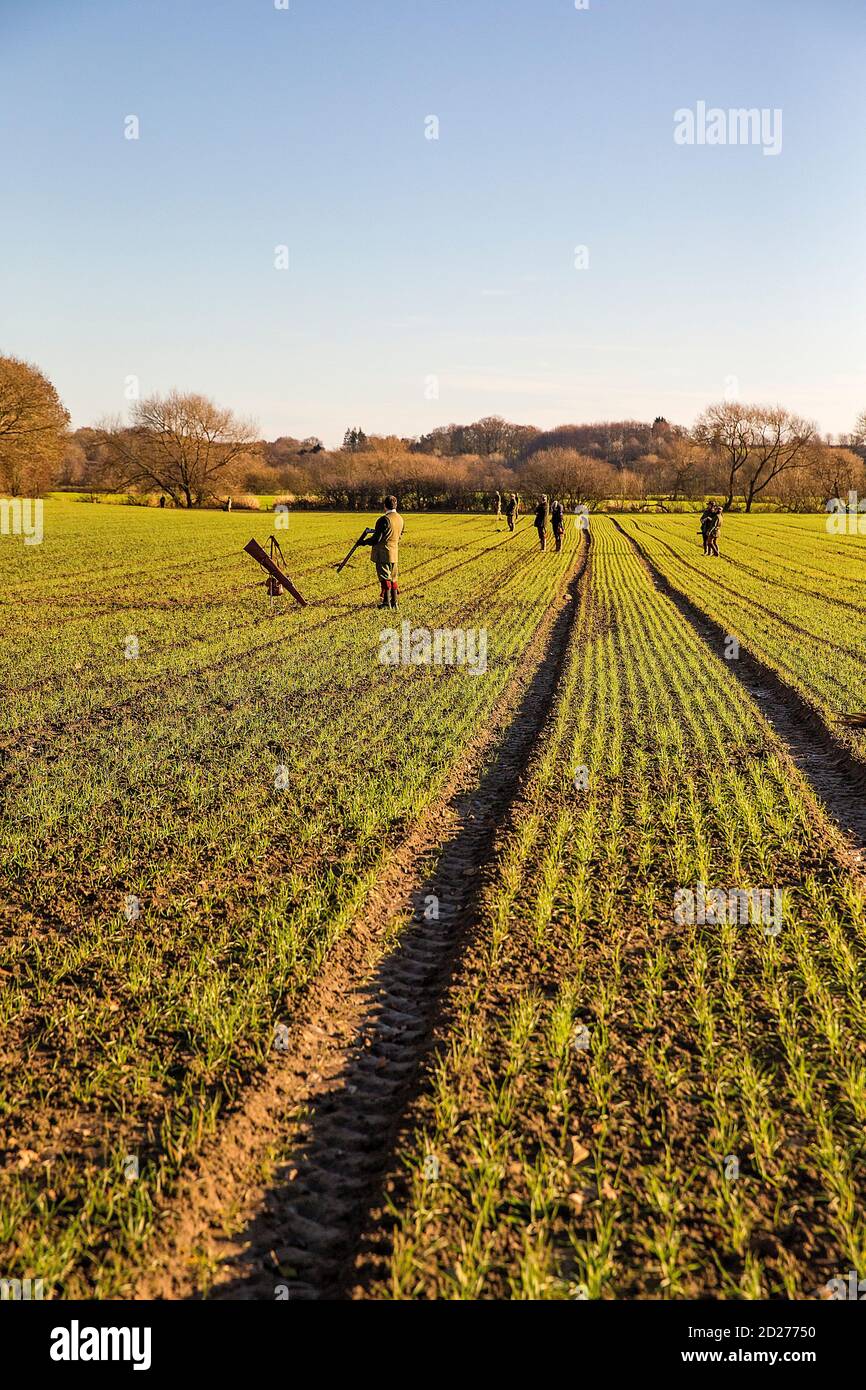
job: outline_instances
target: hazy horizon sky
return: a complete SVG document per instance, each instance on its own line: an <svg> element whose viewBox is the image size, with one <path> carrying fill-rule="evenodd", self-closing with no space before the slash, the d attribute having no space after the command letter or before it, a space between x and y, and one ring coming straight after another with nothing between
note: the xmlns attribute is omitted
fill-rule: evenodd
<svg viewBox="0 0 866 1390"><path fill-rule="evenodd" d="M135 376L143 393L196 389L257 420L262 437L318 435L334 446L348 425L408 435L493 413L541 426L608 418L667 419L689 425L702 406L725 395L785 404L835 433L850 430L866 403L864 224L866 15L861 0L591 0L583 11L567 0L296 0L283 10L264 0L0 0L0 120L4 193L0 233L0 351L35 360L53 379L77 426L126 411L126 381ZM758 144L676 144L675 113L699 104L781 112L781 150L769 155ZM275 268L276 247L288 246L289 269ZM124 138L130 115L139 121L139 139ZM574 266L577 246L587 247L588 267Z"/></svg>

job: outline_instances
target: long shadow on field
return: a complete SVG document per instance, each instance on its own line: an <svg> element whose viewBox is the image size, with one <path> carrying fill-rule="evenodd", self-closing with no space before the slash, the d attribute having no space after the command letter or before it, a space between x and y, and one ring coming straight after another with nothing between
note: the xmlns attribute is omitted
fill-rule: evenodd
<svg viewBox="0 0 866 1390"><path fill-rule="evenodd" d="M217 1299L340 1298L350 1280L359 1237L392 1158L402 1115L418 1088L437 1012L463 949L479 921L481 893L492 869L495 838L504 826L551 709L574 620L579 587L587 568L590 546L585 544L535 671L505 732L476 784L458 793L441 810L448 827L446 842L427 873L410 862L403 882L389 901L388 918L412 917L397 943L371 971L360 962L335 971L326 966L317 1006L303 1040L297 1073L306 1079L295 1148L257 1215L231 1242L243 1251L234 1261L235 1274L219 1281L209 1295Z"/></svg>

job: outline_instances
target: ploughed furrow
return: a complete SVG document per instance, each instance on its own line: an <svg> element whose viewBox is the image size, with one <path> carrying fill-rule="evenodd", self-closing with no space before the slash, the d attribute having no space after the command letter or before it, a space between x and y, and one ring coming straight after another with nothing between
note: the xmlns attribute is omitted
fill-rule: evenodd
<svg viewBox="0 0 866 1390"><path fill-rule="evenodd" d="M746 576L727 552L739 550L746 518L732 519L718 563L697 560L695 539L673 524L662 533L659 528L622 516L620 527L638 542L645 555L671 586L735 639L786 686L796 691L855 762L857 774L866 774L866 747L849 718L866 709L866 663L862 660L866 632L866 611L861 600L858 620L848 601L858 598L858 576L862 570L863 542L850 535L841 553L824 533L804 525L798 535L789 528L780 527L773 542L768 544L765 565L772 570L782 531L790 532L790 548L803 575L814 575L812 595L768 582L768 574ZM823 572L815 576L814 563L823 567Z"/></svg>
<svg viewBox="0 0 866 1390"><path fill-rule="evenodd" d="M413 1096L444 992L479 919L495 841L531 762L563 668L580 590L590 559L587 539L570 579L567 574L485 729L468 749L443 794L397 851L357 922L347 931L309 991L303 1013L283 1042L284 1054L240 1111L233 1115L167 1213L146 1277L134 1292L140 1297L285 1298L340 1298L351 1275L358 1238L392 1157L400 1122Z"/></svg>
<svg viewBox="0 0 866 1390"><path fill-rule="evenodd" d="M649 575L636 550L606 517L593 519L593 561L537 760L512 806L483 899L481 917L453 975L428 1054L426 1077L407 1109L388 1175L360 1240L350 1296L380 1299L786 1299L826 1297L829 1281L862 1264L866 1241L862 1136L866 1112L866 904L863 877L847 868L843 839L748 691Z"/></svg>
<svg viewBox="0 0 866 1390"><path fill-rule="evenodd" d="M866 812L864 767L834 735L813 705L754 654L740 646L732 647L731 635L664 576L637 538L627 533L614 519L614 524L632 545L656 589L666 596L717 656L725 659L729 670L753 698L766 719L850 845L850 857L854 866L866 869Z"/></svg>

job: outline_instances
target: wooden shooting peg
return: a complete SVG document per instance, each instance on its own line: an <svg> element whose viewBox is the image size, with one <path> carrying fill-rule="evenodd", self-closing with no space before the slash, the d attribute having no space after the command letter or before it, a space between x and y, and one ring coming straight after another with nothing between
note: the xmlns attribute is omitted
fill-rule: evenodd
<svg viewBox="0 0 866 1390"><path fill-rule="evenodd" d="M243 550L259 563L269 576L266 582L267 592L272 602L274 597L286 590L300 606L306 606L307 602L295 587L291 581L278 567L273 558L275 548L284 564L284 558L278 541L272 536L269 542L270 554L254 539L250 540Z"/></svg>

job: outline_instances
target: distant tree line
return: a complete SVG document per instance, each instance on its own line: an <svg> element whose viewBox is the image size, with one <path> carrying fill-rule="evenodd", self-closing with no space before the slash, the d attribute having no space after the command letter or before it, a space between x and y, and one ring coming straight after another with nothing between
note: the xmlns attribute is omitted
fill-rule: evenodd
<svg viewBox="0 0 866 1390"><path fill-rule="evenodd" d="M297 506L373 510L385 492L396 492L406 509L482 510L515 491L527 502L544 492L569 506L697 506L708 494L719 497L726 509L764 504L788 510L821 510L831 498L866 494L866 410L850 435L836 440L820 437L814 424L782 407L724 401L706 407L690 430L657 417L652 423L630 421L567 424L545 431L490 415L468 425L448 424L415 439L369 434L356 424L347 428L341 448L329 451L317 437L261 440L253 423L199 394L174 391L132 402L128 420L108 420L70 433L68 415L51 383L37 367L13 357L0 357L0 490L11 495L36 495L51 487L125 493L140 500L162 494L179 507L199 507L266 493Z"/></svg>

